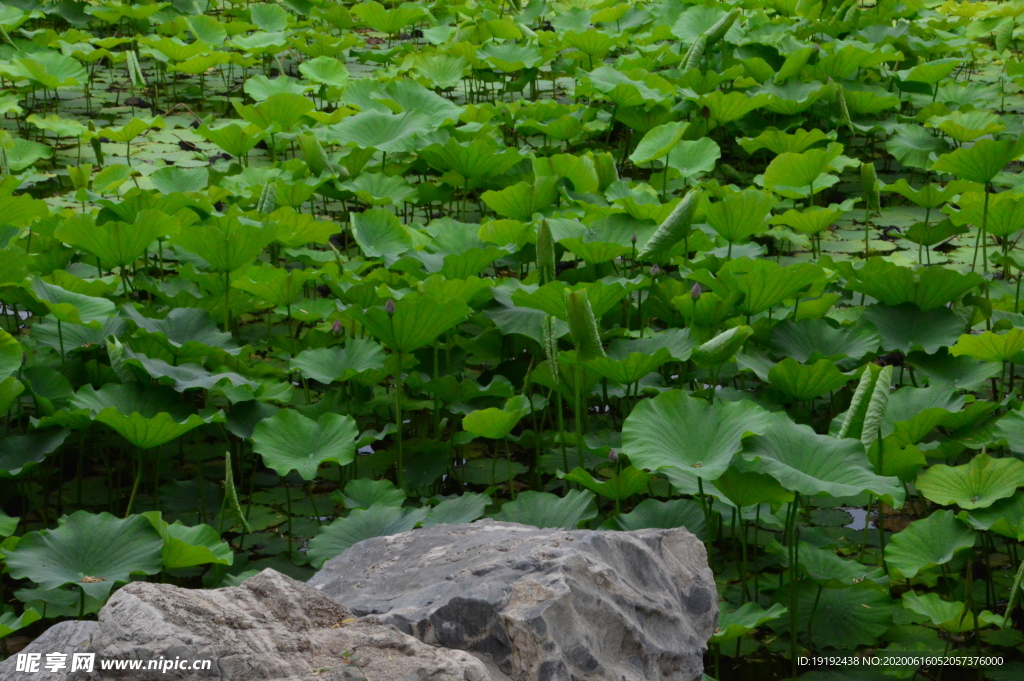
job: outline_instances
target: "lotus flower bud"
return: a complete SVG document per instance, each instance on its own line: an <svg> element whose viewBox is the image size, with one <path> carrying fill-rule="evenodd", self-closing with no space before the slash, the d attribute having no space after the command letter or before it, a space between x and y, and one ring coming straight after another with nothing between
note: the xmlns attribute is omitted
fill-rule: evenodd
<svg viewBox="0 0 1024 681"><path fill-rule="evenodd" d="M702 287L698 281L691 289L690 294L692 301L698 301L702 294Z"/></svg>
<svg viewBox="0 0 1024 681"><path fill-rule="evenodd" d="M393 299L388 299L384 307L385 311L389 316L393 316L395 313L395 305Z"/></svg>
<svg viewBox="0 0 1024 681"><path fill-rule="evenodd" d="M633 245L637 244L638 239L637 234L633 233L630 240Z"/></svg>
<svg viewBox="0 0 1024 681"><path fill-rule="evenodd" d="M660 266L656 263L651 266L650 270L650 274L652 278L656 278L657 276L661 274L662 270Z"/></svg>
<svg viewBox="0 0 1024 681"><path fill-rule="evenodd" d="M332 326L331 333L335 336L339 336L343 333L343 328L340 320L335 320Z"/></svg>
<svg viewBox="0 0 1024 681"><path fill-rule="evenodd" d="M608 456L610 463L617 463L619 459L618 452L614 449L610 449Z"/></svg>

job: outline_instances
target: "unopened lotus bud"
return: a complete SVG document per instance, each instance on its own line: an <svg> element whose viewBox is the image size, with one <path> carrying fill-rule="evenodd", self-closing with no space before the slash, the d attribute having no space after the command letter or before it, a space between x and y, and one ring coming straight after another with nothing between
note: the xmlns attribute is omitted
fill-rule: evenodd
<svg viewBox="0 0 1024 681"><path fill-rule="evenodd" d="M343 328L340 320L335 320L332 326L331 333L335 336L339 336L343 333Z"/></svg>
<svg viewBox="0 0 1024 681"><path fill-rule="evenodd" d="M631 237L631 243L635 245L637 243L638 239L637 235L634 232Z"/></svg>
<svg viewBox="0 0 1024 681"><path fill-rule="evenodd" d="M694 301L698 301L702 294L702 288L699 282L695 283L690 292L691 299Z"/></svg>
<svg viewBox="0 0 1024 681"><path fill-rule="evenodd" d="M650 274L652 278L656 278L657 276L661 274L662 270L660 266L656 263L651 266L650 270Z"/></svg>
<svg viewBox="0 0 1024 681"><path fill-rule="evenodd" d="M611 463L617 463L619 459L618 452L614 449L610 449L608 457Z"/></svg>
<svg viewBox="0 0 1024 681"><path fill-rule="evenodd" d="M389 316L393 316L395 313L395 305L393 299L388 299L384 307L385 311Z"/></svg>

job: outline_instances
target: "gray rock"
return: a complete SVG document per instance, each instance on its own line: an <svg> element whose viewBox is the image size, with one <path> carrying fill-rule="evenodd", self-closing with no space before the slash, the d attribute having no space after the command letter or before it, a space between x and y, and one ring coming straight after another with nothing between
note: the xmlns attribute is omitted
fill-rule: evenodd
<svg viewBox="0 0 1024 681"><path fill-rule="evenodd" d="M464 651L437 649L374 619L356 620L347 609L313 589L273 570L266 570L237 587L205 591L135 581L118 591L101 611L98 622L55 626L30 646L27 652L83 652L97 653L97 663L93 673L42 673L48 679L78 679L186 680L201 679L287 681L488 681L489 676L484 663ZM211 670L147 670L100 671L101 659L172 660L179 656L187 660L211 660ZM22 681L27 675L15 671L15 659L0 663L0 681Z"/></svg>
<svg viewBox="0 0 1024 681"><path fill-rule="evenodd" d="M466 525L442 525L360 542L329 562L308 583L359 615L374 615L425 642L483 654L514 681L691 681L701 677L706 643L717 625L717 594L703 544L685 529L656 529L627 532L544 529L488 520Z"/></svg>

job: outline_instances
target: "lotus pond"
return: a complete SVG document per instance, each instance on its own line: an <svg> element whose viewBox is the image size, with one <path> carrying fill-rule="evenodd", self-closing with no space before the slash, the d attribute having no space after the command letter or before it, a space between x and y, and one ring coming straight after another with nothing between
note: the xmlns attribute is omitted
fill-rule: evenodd
<svg viewBox="0 0 1024 681"><path fill-rule="evenodd" d="M1024 532L1024 312L1021 307L1024 214L1022 2L749 0L742 2L579 0L436 0L403 3L7 0L0 6L0 582L0 653L9 654L61 619L92 617L120 584L143 578L199 588L233 585L269 566L302 580L357 541L429 525L493 518L545 527L623 529L687 527L705 542L720 591L721 619L707 656L707 675L720 679L1024 678L1020 596ZM1003 666L957 669L919 666L798 668L799 656L912 653L1002 656Z"/></svg>

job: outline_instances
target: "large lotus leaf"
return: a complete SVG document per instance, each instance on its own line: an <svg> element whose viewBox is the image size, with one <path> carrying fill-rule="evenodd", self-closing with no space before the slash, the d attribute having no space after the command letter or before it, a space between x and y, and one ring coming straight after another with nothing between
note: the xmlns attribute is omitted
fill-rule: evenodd
<svg viewBox="0 0 1024 681"><path fill-rule="evenodd" d="M898 162L904 166L917 169L928 169L936 159L937 155L949 150L949 143L923 127L915 124L908 124L896 127L896 133L886 141L886 150L895 157Z"/></svg>
<svg viewBox="0 0 1024 681"><path fill-rule="evenodd" d="M273 229L263 227L237 215L227 215L184 228L173 240L177 245L201 257L213 271L222 273L234 271L253 262L266 246L274 240L275 236Z"/></svg>
<svg viewBox="0 0 1024 681"><path fill-rule="evenodd" d="M907 355L907 363L931 381L949 384L962 390L979 391L994 377L999 375L1003 366L997 362L978 362L967 356L953 357L943 348L932 356L922 352L914 352Z"/></svg>
<svg viewBox="0 0 1024 681"><path fill-rule="evenodd" d="M416 244L416 237L413 230L403 224L391 211L379 207L362 213L352 214L352 227L353 235L366 257L397 257L412 249Z"/></svg>
<svg viewBox="0 0 1024 681"><path fill-rule="evenodd" d="M958 178L982 184L988 184L1009 163L1024 153L1024 138L1003 139L1005 140L985 139L979 140L970 147L961 147L947 154L943 154L931 167L931 171L953 175Z"/></svg>
<svg viewBox="0 0 1024 681"><path fill-rule="evenodd" d="M37 429L25 435L10 435L0 438L0 479L16 477L43 462L48 455L54 452L63 444L70 432L63 428L51 428L49 429Z"/></svg>
<svg viewBox="0 0 1024 681"><path fill-rule="evenodd" d="M764 474L753 472L742 472L731 466L713 484L724 496L730 502L738 508L742 508L762 504L771 504L773 509L777 509L781 504L793 501L794 497L793 492L785 489L773 478Z"/></svg>
<svg viewBox="0 0 1024 681"><path fill-rule="evenodd" d="M153 172L149 177L154 187L163 194L198 192L205 190L209 183L209 171L206 167L192 168L185 168L173 166L166 166ZM140 220L136 220L137 225Z"/></svg>
<svg viewBox="0 0 1024 681"><path fill-rule="evenodd" d="M940 129L958 143L969 142L983 136L996 134L1004 131L1005 127L999 116L989 111L977 110L970 111L956 110L947 115L930 117L927 122L928 126Z"/></svg>
<svg viewBox="0 0 1024 681"><path fill-rule="evenodd" d="M867 580L877 583L887 583L887 577L882 569L868 566L858 561L841 558L831 548L819 548L802 540L798 546L799 563L804 572L811 578L828 587L850 586Z"/></svg>
<svg viewBox="0 0 1024 681"><path fill-rule="evenodd" d="M703 95L697 99L697 106L706 107L712 119L720 124L725 124L742 118L752 111L762 107L770 101L769 95L759 94L751 96L740 91L734 91L727 93L720 90L715 90L710 93Z"/></svg>
<svg viewBox="0 0 1024 681"><path fill-rule="evenodd" d="M630 157L630 161L637 164L644 163L659 159L669 154L672 149L681 139L687 128L687 124L683 122L670 122L652 129L643 137Z"/></svg>
<svg viewBox="0 0 1024 681"><path fill-rule="evenodd" d="M509 399L502 409L492 407L485 409L472 411L463 418L462 427L468 432L478 437L493 439L502 439L507 437L525 414L529 412L530 406L529 400L520 394Z"/></svg>
<svg viewBox="0 0 1024 681"><path fill-rule="evenodd" d="M367 509L375 505L385 505L399 507L403 505L407 497L404 490L396 489L393 483L388 479L374 480L366 478L358 478L348 482L343 490L332 495L332 500L341 503L348 509L362 508Z"/></svg>
<svg viewBox="0 0 1024 681"><path fill-rule="evenodd" d="M664 79L641 69L632 69L622 72L609 65L603 65L587 74L590 84L601 96L619 107L638 107L669 100L672 96L672 85Z"/></svg>
<svg viewBox="0 0 1024 681"><path fill-rule="evenodd" d="M302 95L313 87L301 84L295 79L287 76L283 76L271 79L261 74L247 79L243 88L244 92L250 96L254 101L261 102L276 94L287 93Z"/></svg>
<svg viewBox="0 0 1024 681"><path fill-rule="evenodd" d="M798 585L796 606L798 631L802 635L810 629L810 635L815 645L828 648L849 649L877 644L879 638L891 627L896 607L887 590L865 582L848 587L820 589L813 581L807 580ZM780 631L788 630L789 617L777 619L774 628ZM776 599L789 602L789 587L785 586L776 595Z"/></svg>
<svg viewBox="0 0 1024 681"><path fill-rule="evenodd" d="M678 171L681 177L688 178L713 171L717 162L721 157L721 150L718 144L708 137L703 137L697 140L682 140L675 144L669 153L667 159L668 166L674 170Z"/></svg>
<svg viewBox="0 0 1024 681"><path fill-rule="evenodd" d="M327 85L342 88L348 84L349 78L349 73L343 62L333 57L327 56L320 56L303 62L299 66L299 71L309 80L314 83Z"/></svg>
<svg viewBox="0 0 1024 681"><path fill-rule="evenodd" d="M49 207L43 202L24 194L17 196L11 195L0 197L0 212L3 216L3 224L21 227L25 227L40 219L47 217L49 213Z"/></svg>
<svg viewBox="0 0 1024 681"><path fill-rule="evenodd" d="M159 533L144 516L135 515L121 520L107 513L91 514L85 511L76 511L57 529L27 533L13 551L3 550L9 572L14 579L30 579L44 589L55 589L72 583L93 598L105 600L116 584L129 582L133 574L157 574L162 568L161 552L163 541Z"/></svg>
<svg viewBox="0 0 1024 681"><path fill-rule="evenodd" d="M422 19L426 13L424 9L411 3L405 3L392 9L387 9L381 4L375 1L358 4L351 11L361 22L378 31L391 34L398 33L405 27Z"/></svg>
<svg viewBox="0 0 1024 681"><path fill-rule="evenodd" d="M607 356L596 358L589 362L589 366L604 378L617 383L625 385L633 383L650 374L663 364L672 360L672 354L665 348L658 348L650 352L633 352L621 357L612 358L610 348Z"/></svg>
<svg viewBox="0 0 1024 681"><path fill-rule="evenodd" d="M1009 360L1024 349L1024 329L1015 327L1003 334L999 334L989 331L976 335L964 334L949 350L949 354L956 357L965 355L977 360L988 362L1004 362Z"/></svg>
<svg viewBox="0 0 1024 681"><path fill-rule="evenodd" d="M21 345L18 340L0 328L0 381L6 380L9 377L19 372L22 366L24 352Z"/></svg>
<svg viewBox="0 0 1024 681"><path fill-rule="evenodd" d="M975 529L981 531L991 531L1018 541L1024 541L1024 495L1014 494L1012 497L1000 500L985 508L962 511L958 514L958 518L966 522Z"/></svg>
<svg viewBox="0 0 1024 681"><path fill-rule="evenodd" d="M416 150L417 138L432 131L429 118L417 112L410 112L395 114L372 110L355 114L328 128L327 133L331 138L344 145L353 145L361 148L378 150L387 153L393 153Z"/></svg>
<svg viewBox="0 0 1024 681"><path fill-rule="evenodd" d="M32 58L22 58L6 62L3 70L11 80L26 80L33 81L47 89L53 89L84 84L88 79L86 70L77 60L54 51L37 51L32 53Z"/></svg>
<svg viewBox="0 0 1024 681"><path fill-rule="evenodd" d="M809 366L801 363L790 357L775 365L769 372L768 377L772 387L794 400L804 401L819 397L839 389L853 378L843 373L829 359L821 359Z"/></svg>
<svg viewBox="0 0 1024 681"><path fill-rule="evenodd" d="M952 510L938 510L927 518L910 523L907 527L894 535L885 549L885 558L889 568L897 570L906 579L913 578L921 571L930 567L942 565L950 561L958 551L974 546L976 538L974 530L958 520Z"/></svg>
<svg viewBox="0 0 1024 681"><path fill-rule="evenodd" d="M945 79L951 72L963 63L961 59L955 58L944 58L917 64L909 69L897 71L896 74L901 81L920 82L930 85L934 85Z"/></svg>
<svg viewBox="0 0 1024 681"><path fill-rule="evenodd" d="M928 209L934 209L940 207L955 196L967 190L973 185L967 181L959 180L950 182L945 185L934 183L925 184L921 189L915 189L911 187L906 178L900 178L894 183L882 186L881 191L897 193L921 207Z"/></svg>
<svg viewBox="0 0 1024 681"><path fill-rule="evenodd" d="M144 316L132 306L128 305L122 308L124 315L138 326L141 335L152 338L161 346L177 359L199 358L220 351L233 355L239 354L243 349L235 344L230 334L219 330L206 311L198 308L173 308L163 320Z"/></svg>
<svg viewBox="0 0 1024 681"><path fill-rule="evenodd" d="M291 367L300 371L306 376L326 384L336 381L346 381L363 372L384 369L386 356L383 349L379 344L367 339L352 339L344 347L334 346L326 348L308 349L301 352L291 360Z"/></svg>
<svg viewBox="0 0 1024 681"><path fill-rule="evenodd" d="M735 454L742 449L744 437L767 431L769 424L768 413L750 401L735 402L717 401L712 404L677 390L673 390L639 403L623 424L622 439L623 451L634 465L653 471L661 469L676 469L710 480L716 479L727 469Z"/></svg>
<svg viewBox="0 0 1024 681"><path fill-rule="evenodd" d="M170 524L164 521L159 511L152 511L143 514L160 534L164 542L161 554L164 569L180 569L209 564L232 565L234 557L230 545L222 540L219 532L209 525L201 524L194 526L185 526L180 521Z"/></svg>
<svg viewBox="0 0 1024 681"><path fill-rule="evenodd" d="M463 303L456 301L441 302L432 296L423 294L410 294L394 303L394 311L391 315L382 307L372 307L363 312L352 312L358 321L375 337L382 341L388 347L397 352L411 352L432 342L441 334L457 325L472 311Z"/></svg>
<svg viewBox="0 0 1024 681"><path fill-rule="evenodd" d="M632 466L629 466L607 480L597 480L588 471L578 467L560 477L564 479L577 483L583 487L592 491L603 497L614 500L624 500L636 494L640 494L648 490L650 475Z"/></svg>
<svg viewBox="0 0 1024 681"><path fill-rule="evenodd" d="M339 555L354 544L367 539L410 531L426 519L428 512L427 508L404 508L378 504L366 509L354 509L347 516L339 518L320 530L318 534L310 540L308 555L314 566L321 566L326 561Z"/></svg>
<svg viewBox="0 0 1024 681"><path fill-rule="evenodd" d="M740 192L727 195L721 201L711 204L706 211L706 220L719 235L730 243L741 243L767 229L767 220L776 201L769 193L752 188L748 188Z"/></svg>
<svg viewBox="0 0 1024 681"><path fill-rule="evenodd" d="M212 373L200 364L189 362L172 364L162 359L148 357L144 354L135 352L129 347L122 345L112 337L107 340L110 355L113 362L123 361L126 365L139 367L150 377L163 384L172 386L177 392L193 389L213 390L223 382L236 386L247 386L253 389L260 388L260 382L250 380L234 372Z"/></svg>
<svg viewBox="0 0 1024 681"><path fill-rule="evenodd" d="M314 270L277 268L267 262L259 266L252 265L240 272L238 278L231 282L232 286L247 292L275 306L284 307L296 302L303 294L305 284L318 276L318 272Z"/></svg>
<svg viewBox="0 0 1024 681"><path fill-rule="evenodd" d="M770 621L778 619L789 611L781 604L775 603L766 611L758 603L748 602L733 610L727 603L721 603L717 630L709 640L719 645L736 639Z"/></svg>
<svg viewBox="0 0 1024 681"><path fill-rule="evenodd" d="M443 144L433 144L421 150L419 155L431 166L443 172L453 172L465 180L472 180L499 175L505 172L523 158L516 149L500 146L489 137L475 137L467 142L460 143L455 137L451 137Z"/></svg>
<svg viewBox="0 0 1024 681"><path fill-rule="evenodd" d="M500 191L486 191L481 197L484 203L500 216L525 222L531 221L533 215L551 206L558 197L558 190L557 183L559 178L548 176L542 176L534 179L533 183L525 182L520 182Z"/></svg>
<svg viewBox="0 0 1024 681"><path fill-rule="evenodd" d="M801 210L791 209L782 214L772 218L771 223L777 225L785 225L802 234L815 235L822 233L853 208L856 199L849 199L840 204L831 204L827 207L815 206Z"/></svg>
<svg viewBox="0 0 1024 681"><path fill-rule="evenodd" d="M809 496L826 495L837 497L855 496L866 491L881 497L889 506L900 507L904 498L904 491L897 478L879 476L874 473L860 441L855 439L840 439L815 433L811 427L794 423L783 413L771 417L771 427L762 435L751 438L746 442L742 455L749 468L772 476L786 488Z"/></svg>
<svg viewBox="0 0 1024 681"><path fill-rule="evenodd" d="M881 437L892 437L895 441L903 445L919 443L937 427L943 424L951 413L960 411L964 405L964 398L940 382L924 388L903 387L890 395L888 401L881 429Z"/></svg>
<svg viewBox="0 0 1024 681"><path fill-rule="evenodd" d="M628 531L652 528L667 529L684 527L697 536L704 536L706 532L705 517L699 502L689 499L677 499L666 501L649 498L639 503L632 511L612 517L602 525L602 529Z"/></svg>
<svg viewBox="0 0 1024 681"><path fill-rule="evenodd" d="M755 138L739 138L739 144L749 155L761 149L767 149L775 154L779 154L787 152L798 153L805 151L816 144L823 141L835 141L837 133L833 131L826 133L818 129L813 129L809 131L799 128L791 133L787 133L774 128L768 128Z"/></svg>
<svg viewBox="0 0 1024 681"><path fill-rule="evenodd" d="M526 288L522 288L514 292L511 297L513 302L519 306L542 310L547 314L563 321L568 321L568 312L566 304L566 292L584 290L595 318L600 318L616 306L627 293L627 289L618 283L596 282L586 282L570 287L560 281L553 281L532 291Z"/></svg>
<svg viewBox="0 0 1024 681"><path fill-rule="evenodd" d="M26 386L12 376L0 381L0 412L6 413L14 403L14 402L24 390Z"/></svg>
<svg viewBox="0 0 1024 681"><path fill-rule="evenodd" d="M940 348L952 346L960 335L964 327L964 322L951 310L945 307L940 307L924 312L911 302L892 307L880 304L868 306L862 314L862 319L871 324L879 331L882 339L882 349L887 351L898 350L907 353L920 349L929 354L937 352Z"/></svg>
<svg viewBox="0 0 1024 681"><path fill-rule="evenodd" d="M483 494L465 492L459 495L442 501L437 505L430 509L428 517L423 523L423 527L446 524L462 524L471 523L483 516L486 508L491 502L491 498Z"/></svg>
<svg viewBox="0 0 1024 681"><path fill-rule="evenodd" d="M744 259L731 261L719 274L718 279L711 282L714 288L719 289L722 294L736 292L744 295L737 308L745 314L751 316L765 312L788 299L796 297L804 290L819 282L824 283L824 273L820 266L809 263L783 267L770 260L752 260Z"/></svg>
<svg viewBox="0 0 1024 681"><path fill-rule="evenodd" d="M215 128L211 128L205 125L198 128L197 133L229 154L238 157L245 157L261 140L264 133L258 126L250 126L244 127L235 123L231 123Z"/></svg>
<svg viewBox="0 0 1024 681"><path fill-rule="evenodd" d="M852 327L835 326L826 319L819 318L796 321L787 320L778 324L772 329L771 336L772 347L777 355L792 358L800 362L812 362L824 358L837 361L845 357L859 359L878 350L881 341L879 335L872 329L860 325Z"/></svg>
<svg viewBox="0 0 1024 681"><path fill-rule="evenodd" d="M519 494L516 500L504 504L499 512L493 518L499 521L519 523L544 528L577 529L579 523L594 518L598 513L593 494L590 490L570 490L562 497L546 492L525 491Z"/></svg>
<svg viewBox="0 0 1024 681"><path fill-rule="evenodd" d="M971 225L980 229L984 225L988 233L1001 239L1009 237L1024 228L1024 197L1007 192L996 194L990 194L977 191L970 191L962 194L957 202L961 209L960 211L949 211L951 221L958 226ZM986 197L988 203L986 216Z"/></svg>
<svg viewBox="0 0 1024 681"><path fill-rule="evenodd" d="M114 303L106 299L72 292L37 278L32 281L31 291L35 298L45 305L48 310L60 321L64 323L87 325L92 328L101 328L102 324L115 310Z"/></svg>
<svg viewBox="0 0 1024 681"><path fill-rule="evenodd" d="M1014 457L994 458L982 453L974 456L968 464L960 466L935 465L920 473L916 482L917 489L928 499L940 505L954 504L968 510L990 506L996 501L1014 495L1018 486L1024 486L1024 463Z"/></svg>
<svg viewBox="0 0 1024 681"><path fill-rule="evenodd" d="M813 149L800 153L786 152L778 155L771 161L764 174L764 186L788 198L802 198L825 189L839 181L836 176L829 174L833 163L842 152L842 146L837 143L833 143L824 149Z"/></svg>
<svg viewBox="0 0 1024 681"><path fill-rule="evenodd" d="M284 92L270 95L266 100L254 106L240 104L237 100L234 105L240 117L260 130L282 131L286 132L291 130L301 122L306 114L315 108L313 102L300 94Z"/></svg>
<svg viewBox="0 0 1024 681"><path fill-rule="evenodd" d="M1003 617L995 614L988 610L984 610L976 615L967 608L965 602L944 600L939 593L920 593L913 591L908 591L903 596L903 604L906 609L928 618L932 624L951 634L960 634L973 631L977 628L1002 624Z"/></svg>
<svg viewBox="0 0 1024 681"><path fill-rule="evenodd" d="M108 426L120 434L133 445L141 449L149 449L173 440L204 424L223 420L223 414L219 411L204 417L192 412L182 403L181 398L173 389L164 387L144 387L136 383L126 384L107 383L98 391L88 384L77 392L71 403L71 408L88 410L92 418Z"/></svg>
<svg viewBox="0 0 1024 681"><path fill-rule="evenodd" d="M98 226L90 215L79 214L67 220L55 230L54 236L64 242L86 250L95 255L107 266L127 267L144 254L148 246L158 238L173 236L180 228L177 220L160 211L152 210L144 210L139 212L134 225L112 220Z"/></svg>
<svg viewBox="0 0 1024 681"><path fill-rule="evenodd" d="M940 267L929 267L916 270L899 266L876 256L858 270L849 270L852 274L847 283L847 288L870 296L891 307L912 302L923 311L928 311L948 304L961 298L981 282L981 276L972 272L962 274L954 270Z"/></svg>
<svg viewBox="0 0 1024 681"><path fill-rule="evenodd" d="M258 423L253 432L253 449L262 456L265 464L283 476L296 469L304 479L310 480L316 477L319 465L330 460L344 466L355 458L356 441L359 433L355 420L351 416L328 413L321 415L319 420L310 419L291 409L281 409L273 416Z"/></svg>

